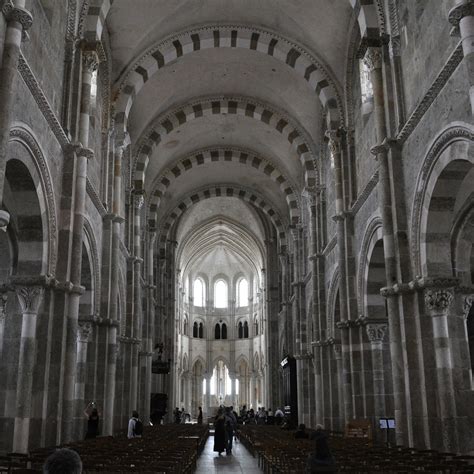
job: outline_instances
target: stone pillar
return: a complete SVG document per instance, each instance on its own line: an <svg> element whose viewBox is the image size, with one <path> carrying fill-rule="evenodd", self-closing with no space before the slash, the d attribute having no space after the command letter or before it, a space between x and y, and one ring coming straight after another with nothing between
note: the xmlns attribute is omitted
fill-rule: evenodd
<svg viewBox="0 0 474 474"><path fill-rule="evenodd" d="M257 401L255 396L256 382L256 376L255 371L252 371L250 377L250 400L251 406L254 410L255 412L257 409Z"/></svg>
<svg viewBox="0 0 474 474"><path fill-rule="evenodd" d="M374 97L374 114L377 139L380 145L374 147L370 150L376 157L379 163L379 174L378 187L379 205L383 230L384 258L387 285L388 289L397 283L397 270L396 247L394 235L394 225L391 194L392 190L388 157L388 145L385 112L384 91L382 65L383 64L382 49L378 47L369 47L365 56L364 60L370 71ZM402 444L407 441L407 425L405 399L404 370L404 359L402 345L400 309L398 303L398 297L395 292L382 290L381 294L386 298L389 321L390 346L391 354L394 398L394 407L396 423L396 444Z"/></svg>
<svg viewBox="0 0 474 474"><path fill-rule="evenodd" d="M455 388L453 378L453 362L451 357L448 324L449 311L454 297L454 292L453 288L438 288L434 287L425 289L424 294L425 305L429 316L432 318L432 322L435 353L434 351L437 380L437 404L441 421L441 435L444 450L448 452L457 452L459 443L456 422Z"/></svg>
<svg viewBox="0 0 474 474"><path fill-rule="evenodd" d="M15 289L20 305L22 313L22 319L21 336L18 366L18 373L16 397L16 407L13 440L13 452L22 453L27 453L29 440L29 429L31 413L33 377L36 353L36 329L38 312L44 292L44 286L20 286Z"/></svg>
<svg viewBox="0 0 474 474"><path fill-rule="evenodd" d="M471 105L471 111L474 116L474 0L457 0L455 7L450 10L448 17L450 23L458 30L461 37L464 57L468 74L469 88L469 94Z"/></svg>
<svg viewBox="0 0 474 474"><path fill-rule="evenodd" d="M12 119L13 105L16 94L16 77L20 53L20 47L23 33L32 26L33 19L31 14L25 8L25 0L16 0L12 3L4 3L2 11L7 23L0 73L0 229L4 228L8 225L10 217L9 213L3 209L3 198L8 144Z"/></svg>
<svg viewBox="0 0 474 474"><path fill-rule="evenodd" d="M236 402L236 373L234 372L229 372L229 376L231 380L231 403L235 408Z"/></svg>
<svg viewBox="0 0 474 474"><path fill-rule="evenodd" d="M69 290L67 306L66 341L66 350L64 368L64 380L62 426L62 433L61 442L70 442L73 438L74 397L76 370L76 355L77 329L80 299L84 289L81 285L83 232L86 197L87 172L88 160L93 157L93 151L86 148L75 148L75 173L73 226L71 240L69 283Z"/></svg>
<svg viewBox="0 0 474 474"><path fill-rule="evenodd" d="M5 311L7 299L7 294L5 293L0 293L0 356L2 356L3 346L4 335L5 321L6 315Z"/></svg>
<svg viewBox="0 0 474 474"><path fill-rule="evenodd" d="M211 381L212 373L208 374L205 375L206 385L206 407L205 405L206 414L208 418L212 416L211 409L210 411L211 405Z"/></svg>
<svg viewBox="0 0 474 474"><path fill-rule="evenodd" d="M339 412L339 424L338 429L342 431L344 427L343 425L344 421L343 417L344 415L344 386L343 375L342 352L342 348L340 344L335 343L333 346L335 361L336 359L337 375L336 373L337 381L337 392Z"/></svg>
<svg viewBox="0 0 474 474"><path fill-rule="evenodd" d="M77 354L76 358L77 362L77 368L75 388L75 402L74 439L82 439L84 435L83 431L84 423L84 418L83 411L86 405L84 399L86 378L87 374L87 351L93 330L91 321L80 321L78 325L77 338Z"/></svg>
<svg viewBox="0 0 474 474"><path fill-rule="evenodd" d="M373 390L374 396L374 409L375 423L377 427L378 418L386 416L385 409L385 387L384 374L383 351L383 342L388 325L387 323L369 322L366 326L367 335L370 342L371 349L372 365Z"/></svg>
<svg viewBox="0 0 474 474"><path fill-rule="evenodd" d="M334 162L335 196L336 200L335 205L335 209L336 213L334 217L336 224L337 254L338 266L340 278L339 292L340 302L340 322L342 350L343 383L344 397L344 417L346 421L352 418L354 411L352 392L350 349L349 334L347 330L349 326L346 325L348 318L348 304L346 264L346 251L344 217L344 200L343 189L342 166L341 131L326 131L330 153Z"/></svg>
<svg viewBox="0 0 474 474"><path fill-rule="evenodd" d="M112 220L112 246L111 257L109 313L109 318L112 322L107 329L108 333L107 341L108 345L106 367L106 387L103 430L104 435L113 435L114 404L115 400L116 366L117 344L117 327L119 323L119 310L118 305L119 279L120 242L121 224L125 221L121 214L121 168L124 151L129 143L127 134L120 139L117 139L115 151L114 164L114 179L113 202L112 211L114 216ZM135 385L134 389L136 393L137 388ZM136 410L136 405L131 408Z"/></svg>

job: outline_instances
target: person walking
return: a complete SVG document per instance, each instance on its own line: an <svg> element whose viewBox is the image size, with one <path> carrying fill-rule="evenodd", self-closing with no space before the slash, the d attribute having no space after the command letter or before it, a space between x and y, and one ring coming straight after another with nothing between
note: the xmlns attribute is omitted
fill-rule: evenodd
<svg viewBox="0 0 474 474"><path fill-rule="evenodd" d="M233 412L232 407L227 407L225 415L226 439L226 454L228 455L232 454L234 431L237 425L237 421Z"/></svg>
<svg viewBox="0 0 474 474"><path fill-rule="evenodd" d="M202 424L203 422L203 415L202 408L200 405L198 408L199 412L198 413L197 422L198 424Z"/></svg>
<svg viewBox="0 0 474 474"><path fill-rule="evenodd" d="M139 415L137 411L133 411L132 416L129 421L128 427L128 431L127 435L129 439L136 438L141 438L143 434L143 424L139 418Z"/></svg>
<svg viewBox="0 0 474 474"><path fill-rule="evenodd" d="M99 432L99 424L100 416L97 408L94 402L90 402L84 411L84 415L86 416L87 420L87 429L85 439L94 439L98 436Z"/></svg>
<svg viewBox="0 0 474 474"><path fill-rule="evenodd" d="M218 452L220 456L223 451L226 450L226 431L224 411L222 408L219 408L218 412L214 420L214 427L215 431L214 436L214 452Z"/></svg>

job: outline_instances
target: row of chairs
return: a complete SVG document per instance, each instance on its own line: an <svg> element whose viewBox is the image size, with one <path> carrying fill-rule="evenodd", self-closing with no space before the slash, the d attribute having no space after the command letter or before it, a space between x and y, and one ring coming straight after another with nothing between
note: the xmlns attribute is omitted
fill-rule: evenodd
<svg viewBox="0 0 474 474"><path fill-rule="evenodd" d="M83 470L86 474L107 473L123 473L138 472L146 474L157 473L189 474L195 471L197 458L204 448L209 435L209 427L205 425L188 425L161 425L150 427L145 427L142 438L127 439L124 435L113 437L103 437L66 444L61 446L73 449L79 453L83 463ZM5 457L5 471L0 469L0 473L28 474L41 473L41 469L46 459L57 447L37 449L20 458L10 455Z"/></svg>
<svg viewBox="0 0 474 474"><path fill-rule="evenodd" d="M370 440L362 438L348 438L339 433L328 433L331 451L336 462L336 472L365 473L382 473L435 472L441 473L474 472L474 456L458 456L452 453L442 453L431 450L416 450L399 446L393 447L374 445ZM258 457L259 465L266 474L279 474L305 473L308 456L314 451L314 442L307 439L295 439L293 432L285 431L277 427L269 426L253 426L247 425L240 428L239 435L241 441L252 453Z"/></svg>

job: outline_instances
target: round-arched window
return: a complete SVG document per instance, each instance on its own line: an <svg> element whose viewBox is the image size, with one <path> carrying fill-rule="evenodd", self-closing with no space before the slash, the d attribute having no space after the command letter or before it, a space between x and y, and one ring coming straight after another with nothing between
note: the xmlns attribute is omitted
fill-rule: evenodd
<svg viewBox="0 0 474 474"><path fill-rule="evenodd" d="M194 306L203 307L204 307L205 297L205 285L201 278L198 278L194 281L193 290Z"/></svg>
<svg viewBox="0 0 474 474"><path fill-rule="evenodd" d="M226 282L223 280L219 280L215 282L214 291L214 304L215 308L227 308L228 304L228 290Z"/></svg>
<svg viewBox="0 0 474 474"><path fill-rule="evenodd" d="M240 307L244 307L248 305L249 291L249 287L247 279L243 278L242 278L238 281L237 288L237 306Z"/></svg>

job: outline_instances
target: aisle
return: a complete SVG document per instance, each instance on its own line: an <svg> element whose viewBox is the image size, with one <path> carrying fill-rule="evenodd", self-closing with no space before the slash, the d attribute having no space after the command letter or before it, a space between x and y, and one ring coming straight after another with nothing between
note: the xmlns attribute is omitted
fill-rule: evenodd
<svg viewBox="0 0 474 474"><path fill-rule="evenodd" d="M259 474L263 471L258 467L257 459L253 457L250 453L239 441L234 442L232 453L229 457L225 453L220 456L213 452L214 437L210 436L202 453L198 460L196 474L231 473Z"/></svg>

